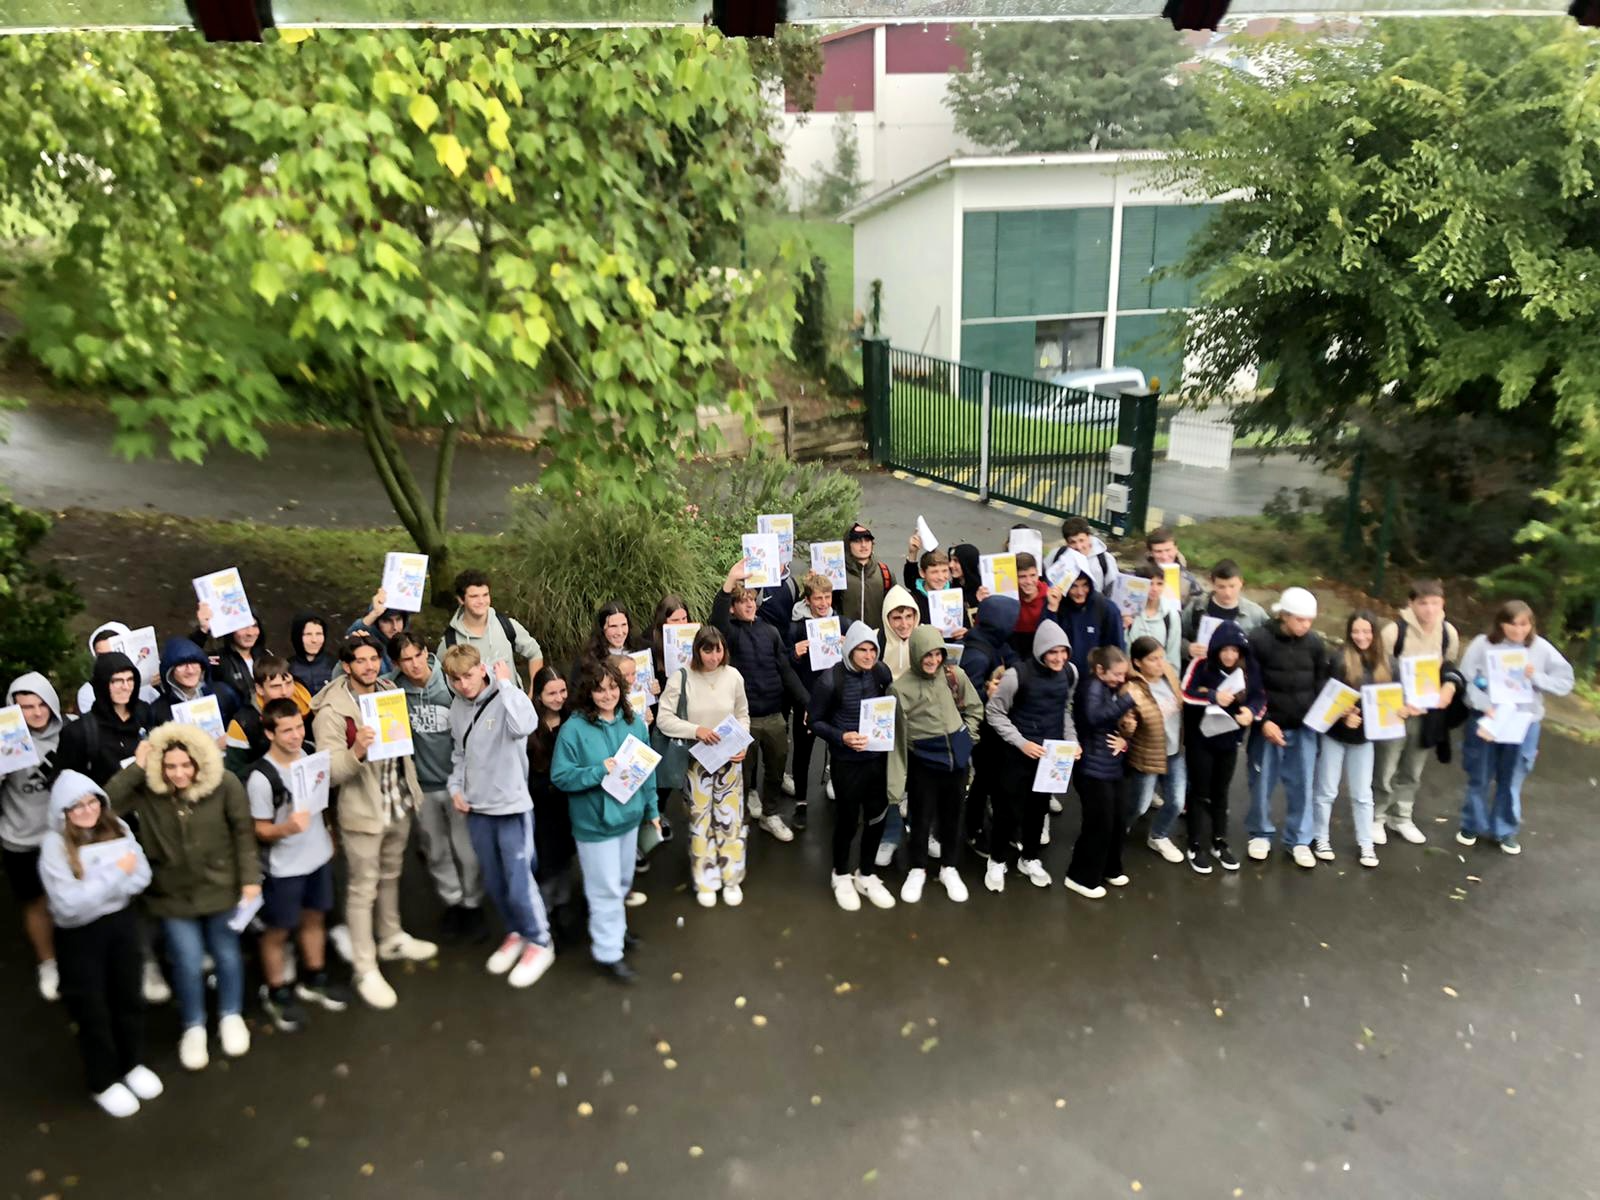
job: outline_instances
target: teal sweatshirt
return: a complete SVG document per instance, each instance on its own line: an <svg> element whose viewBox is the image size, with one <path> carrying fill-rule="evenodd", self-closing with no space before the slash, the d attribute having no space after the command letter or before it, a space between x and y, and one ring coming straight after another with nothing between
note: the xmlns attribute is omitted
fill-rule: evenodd
<svg viewBox="0 0 1600 1200"><path fill-rule="evenodd" d="M605 841L632 833L643 822L658 819L655 779L649 776L626 804L620 803L600 786L607 773L604 760L613 757L629 735L649 745L649 730L638 716L626 722L618 717L609 722L594 722L579 713L563 723L553 753L550 775L552 786L567 795L574 839L586 843Z"/></svg>

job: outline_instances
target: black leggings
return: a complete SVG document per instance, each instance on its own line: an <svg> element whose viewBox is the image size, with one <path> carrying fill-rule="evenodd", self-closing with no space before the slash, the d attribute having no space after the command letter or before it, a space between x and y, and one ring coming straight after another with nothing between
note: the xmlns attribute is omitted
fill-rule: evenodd
<svg viewBox="0 0 1600 1200"><path fill-rule="evenodd" d="M1123 835L1119 811L1120 781L1096 779L1086 774L1075 774L1074 781L1083 809L1082 824L1066 874L1075 882L1089 888L1101 886L1106 879L1122 875L1122 851Z"/></svg>
<svg viewBox="0 0 1600 1200"><path fill-rule="evenodd" d="M1038 860L1041 856L1041 837L1049 806L1049 794L1033 792L1032 786L1038 763L1007 743L1000 751L1001 777L990 791L992 810L990 861L1011 867L1021 860Z"/></svg>
<svg viewBox="0 0 1600 1200"><path fill-rule="evenodd" d="M972 755L972 779L967 795L963 822L965 834L969 841L984 845L985 822L988 817L992 835L994 819L991 810L997 803L996 791L1006 784L1007 756L1009 749L988 725L980 726L980 735Z"/></svg>
<svg viewBox="0 0 1600 1200"><path fill-rule="evenodd" d="M63 1002L76 1027L90 1092L97 1094L119 1081L141 1061L144 1012L142 985L144 955L138 919L130 906L77 928L56 927L54 935Z"/></svg>
<svg viewBox="0 0 1600 1200"><path fill-rule="evenodd" d="M868 756L838 755L833 763L833 779L836 796L835 819L832 843L833 872L842 876L850 872L850 854L858 823L862 824L858 867L864 876L876 873L875 859L883 835L887 805L887 763L885 753L875 753Z"/></svg>
<svg viewBox="0 0 1600 1200"><path fill-rule="evenodd" d="M930 766L912 754L908 761L906 786L911 832L908 848L909 865L913 869L926 869L928 865L928 837L934 828L941 846L940 866L952 867L958 864L961 847L960 815L965 788L966 770L947 771Z"/></svg>
<svg viewBox="0 0 1600 1200"><path fill-rule="evenodd" d="M816 740L815 735L805 721L801 712L797 710L791 719L791 743L792 765L791 772L795 787L796 804L806 804L808 800L811 761Z"/></svg>
<svg viewBox="0 0 1600 1200"><path fill-rule="evenodd" d="M1187 742L1186 762L1188 774L1188 786L1185 811L1189 849L1196 851L1207 845L1207 819L1212 844L1226 841L1228 818L1228 795L1238 756L1238 739L1231 736L1222 740L1226 747L1218 748L1214 740L1194 735Z"/></svg>

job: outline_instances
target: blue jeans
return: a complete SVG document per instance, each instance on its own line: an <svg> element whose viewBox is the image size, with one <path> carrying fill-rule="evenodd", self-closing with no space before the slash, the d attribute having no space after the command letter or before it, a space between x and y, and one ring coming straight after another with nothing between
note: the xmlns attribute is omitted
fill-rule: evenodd
<svg viewBox="0 0 1600 1200"><path fill-rule="evenodd" d="M1373 812L1373 783L1376 748L1374 743L1347 744L1320 734L1320 744L1316 774L1315 809L1315 833L1318 838L1328 839L1331 812L1339 790L1341 773L1347 782L1352 808L1353 825L1358 846L1364 849L1372 846Z"/></svg>
<svg viewBox="0 0 1600 1200"><path fill-rule="evenodd" d="M589 930L592 956L599 964L617 963L623 956L626 925L624 900L633 882L639 833L636 827L622 836L599 842L577 842L577 850L589 912Z"/></svg>
<svg viewBox="0 0 1600 1200"><path fill-rule="evenodd" d="M1479 717L1473 716L1466 723L1463 744L1463 763L1467 777L1467 788L1460 819L1460 831L1467 836L1485 836L1502 842L1516 835L1520 826L1522 785L1534 766L1538 751L1541 723L1532 723L1521 745L1488 742L1477 736ZM1485 810L1491 781L1495 784L1492 811Z"/></svg>
<svg viewBox="0 0 1600 1200"><path fill-rule="evenodd" d="M1128 777L1129 812L1125 823L1129 830L1141 815L1148 811L1158 787L1165 801L1164 805L1150 823L1149 834L1150 839L1168 838L1184 810L1187 791L1187 770L1185 758L1182 752L1167 757L1167 774L1159 775L1131 772Z"/></svg>
<svg viewBox="0 0 1600 1200"><path fill-rule="evenodd" d="M1308 729L1282 730L1286 745L1279 748L1268 742L1258 727L1251 735L1248 748L1250 783L1250 802L1246 825L1248 837L1271 840L1275 832L1271 816L1272 794L1281 779L1285 794L1284 846L1309 845L1312 840L1313 807L1311 803L1318 734Z"/></svg>
<svg viewBox="0 0 1600 1200"><path fill-rule="evenodd" d="M228 926L232 909L198 918L161 918L181 1023L185 1029L206 1024L204 956L209 951L214 963L217 989L219 1017L242 1014L243 969L239 935Z"/></svg>
<svg viewBox="0 0 1600 1200"><path fill-rule="evenodd" d="M550 936L546 912L541 894L534 884L535 857L532 810L522 813L497 815L472 812L467 813L467 830L481 873L484 890L498 909L508 932L540 945L549 946Z"/></svg>

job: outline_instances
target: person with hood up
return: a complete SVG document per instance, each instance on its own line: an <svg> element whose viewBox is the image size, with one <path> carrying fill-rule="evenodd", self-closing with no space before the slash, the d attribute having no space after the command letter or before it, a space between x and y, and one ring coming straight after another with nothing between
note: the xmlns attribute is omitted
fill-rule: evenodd
<svg viewBox="0 0 1600 1200"><path fill-rule="evenodd" d="M55 756L48 764L47 776L52 781L61 771L74 770L103 785L132 757L153 722L149 706L138 698L138 674L131 659L115 651L96 656L90 680L95 702L82 718L69 724L62 730Z"/></svg>
<svg viewBox="0 0 1600 1200"><path fill-rule="evenodd" d="M371 598L368 611L351 624L345 632L346 638L358 635L367 635L373 637L381 655L381 672L387 676L396 667L388 653L388 646L395 636L410 629L411 614L407 611L388 607L386 589L380 587ZM333 651L333 656L337 665L337 652ZM334 678L338 677L339 672L335 671Z"/></svg>
<svg viewBox="0 0 1600 1200"><path fill-rule="evenodd" d="M115 649L115 640L132 632L128 626L120 622L112 621L97 627L88 640L88 648L92 658ZM91 682L85 681L79 688L75 698L76 707L80 716L88 714L94 702L94 692ZM159 690L153 685L141 684L138 697L147 704L153 704L159 697Z"/></svg>
<svg viewBox="0 0 1600 1200"><path fill-rule="evenodd" d="M801 584L803 599L794 603L783 630L784 640L794 671L807 697L812 693L818 673L811 666L807 621L832 616L833 592L830 579L813 571L805 576ZM806 829L810 786L810 768L816 736L807 719L808 705L795 705L791 721L792 768L784 781L784 791L796 797L792 827L797 831Z"/></svg>
<svg viewBox="0 0 1600 1200"><path fill-rule="evenodd" d="M987 702L984 719L1003 744L994 757L1001 777L992 792L992 823L989 864L983 881L990 892L1002 893L1009 868L1013 866L1036 887L1048 887L1051 879L1041 860L1041 838L1050 809L1050 795L1034 791L1033 782L1046 740L1074 740L1072 706L1079 671L1070 660L1070 645L1064 628L1047 620L1034 633L1031 658L1006 671L997 689Z"/></svg>
<svg viewBox="0 0 1600 1200"><path fill-rule="evenodd" d="M957 868L961 846L960 812L973 742L983 716L983 705L966 674L948 665L942 635L928 625L914 629L910 636L911 668L890 685L896 701L895 746L888 763L890 802L906 802L910 821L908 852L910 868L900 894L902 902L917 903L922 896L931 849L928 837L937 823L940 865L939 879L952 902L964 902L969 895Z"/></svg>
<svg viewBox="0 0 1600 1200"><path fill-rule="evenodd" d="M250 1034L242 1016L244 979L239 934L229 924L236 908L261 897L261 865L254 824L243 784L224 770L220 748L193 726L171 723L155 728L137 750L134 763L119 771L105 787L117 816L137 816L137 838L151 862L153 874L146 896L148 911L161 921L183 1030L178 1056L185 1069L198 1072L208 1064L204 957L209 953L215 965L220 1041L227 1056L240 1057L250 1048Z"/></svg>
<svg viewBox="0 0 1600 1200"><path fill-rule="evenodd" d="M878 908L894 907L894 896L878 877L874 866L887 812L887 751L866 749L866 735L859 731L861 701L889 695L893 680L889 670L878 660L877 640L865 622L853 622L844 634L844 661L818 674L811 693L809 720L813 731L829 745L833 757L837 807L833 834L831 886L839 908L858 912L862 895ZM861 834L856 873L850 874L850 851L859 824Z"/></svg>
<svg viewBox="0 0 1600 1200"><path fill-rule="evenodd" d="M259 621L215 640L213 647L214 664L209 675L210 683L224 685L230 689L239 702L246 702L254 687L254 665L256 657L270 652L262 640ZM203 648L209 634L212 614L209 604L202 602L196 608L197 629L189 639Z"/></svg>
<svg viewBox="0 0 1600 1200"><path fill-rule="evenodd" d="M976 544L962 543L951 547L949 561L951 585L961 588L968 619L968 627L972 627L978 606L990 594L981 581L981 554Z"/></svg>
<svg viewBox="0 0 1600 1200"><path fill-rule="evenodd" d="M99 1106L111 1117L127 1117L163 1093L162 1081L143 1064L143 998L141 992L142 940L132 901L151 883L151 868L139 843L113 812L105 791L79 772L63 771L48 796L52 830L39 847L39 870L54 926L61 970L61 994L76 1031L90 1092Z"/></svg>
<svg viewBox="0 0 1600 1200"><path fill-rule="evenodd" d="M0 857L13 896L22 912L24 928L37 961L37 986L42 999L53 1002L59 995L58 965L53 949L51 919L40 874L40 848L52 828L51 792L44 767L56 750L63 726L58 695L48 679L38 672L28 672L14 680L6 690L4 705L19 707L40 760L40 765L0 776Z"/></svg>
<svg viewBox="0 0 1600 1200"><path fill-rule="evenodd" d="M482 661L514 663L516 655L527 660L529 684L544 664L544 654L539 643L519 621L497 612L492 605L490 581L486 573L471 568L458 574L454 582L454 591L458 600L458 608L451 618L437 651L441 657L446 649L457 644L468 644L478 649Z"/></svg>
<svg viewBox="0 0 1600 1200"><path fill-rule="evenodd" d="M846 560L846 587L835 594L833 607L846 625L860 620L876 631L883 626L885 597L893 586L893 575L890 566L875 558L875 538L871 530L857 521L848 530L845 538Z"/></svg>
<svg viewBox="0 0 1600 1200"><path fill-rule="evenodd" d="M1073 781L1082 807L1082 822L1063 883L1067 888L1088 899L1104 898L1106 885L1121 887L1130 882L1122 867L1123 830L1119 809L1119 794L1126 768L1127 735L1133 730L1131 714L1135 701L1127 682L1129 658L1120 647L1098 646L1088 657L1089 683L1081 690L1076 721L1082 753Z"/></svg>
<svg viewBox="0 0 1600 1200"><path fill-rule="evenodd" d="M1048 578L1060 578L1060 570L1066 570L1065 560L1075 553L1082 561L1077 565L1091 579L1094 593L1108 596L1119 575L1118 563L1101 538L1095 535L1087 519L1079 516L1065 518L1062 527L1064 544L1053 551L1047 560L1044 573Z"/></svg>
<svg viewBox="0 0 1600 1200"><path fill-rule="evenodd" d="M991 680L1018 662L1010 643L1019 610L1018 600L1008 596L988 595L987 591L973 612L974 625L964 640L960 666L970 679L981 700L987 701L992 695ZM973 769L964 811L965 833L969 847L981 855L991 848L983 832L992 808L994 792L1003 777L1002 739L987 728L986 717L973 752Z"/></svg>
<svg viewBox="0 0 1600 1200"><path fill-rule="evenodd" d="M1303 587L1286 588L1274 608L1278 619L1248 634L1257 661L1260 665L1267 698L1267 713L1254 729L1247 748L1251 788L1247 825L1249 858L1260 861L1269 857L1274 828L1271 816L1271 797L1281 779L1285 795L1285 823L1282 842L1300 868L1314 868L1317 861L1311 846L1314 830L1313 786L1319 735L1304 727L1304 719L1328 678L1327 655L1321 637L1311 629L1318 610L1315 595Z"/></svg>
<svg viewBox="0 0 1600 1200"><path fill-rule="evenodd" d="M310 611L300 611L292 617L290 632L291 653L288 658L290 671L310 696L314 696L338 673L339 665L337 657L328 647L327 622L320 614Z"/></svg>
<svg viewBox="0 0 1600 1200"><path fill-rule="evenodd" d="M363 1000L373 1008L388 1009L397 1003L396 994L379 970L379 961L425 961L437 956L437 945L406 933L400 922L399 886L413 815L422 797L412 755L369 761L366 755L378 732L362 720L359 696L395 689L395 684L380 675L382 656L372 637L352 634L340 648L342 674L320 692L313 703L314 740L319 749L330 754L331 784L340 789L337 807L338 827L348 869L345 911L351 949L354 987Z"/></svg>
<svg viewBox="0 0 1600 1200"><path fill-rule="evenodd" d="M889 669L892 679L899 679L911 669L912 659L909 638L920 623L920 610L910 592L903 587L895 586L887 592L884 602L884 622L879 634L880 648L879 661ZM898 806L891 807L875 859L877 867L888 867L903 838L904 823Z"/></svg>
<svg viewBox="0 0 1600 1200"><path fill-rule="evenodd" d="M233 718L242 703L247 703L254 690L253 679L247 692L235 692L230 685L213 682L211 662L203 649L188 637L169 637L163 643L161 653L161 684L158 698L151 706L152 725L161 725L172 721L174 708L180 704L213 695L217 700L222 722L225 728Z"/></svg>
<svg viewBox="0 0 1600 1200"><path fill-rule="evenodd" d="M748 705L748 730L761 754L761 785L758 790L753 772L744 772L743 784L748 814L779 842L792 842L793 834L778 812L783 792L782 783L789 748L784 709L786 702L803 708L810 698L798 679L778 628L757 618L758 594L743 585L749 569L742 558L732 566L714 600L710 623L720 630L726 644L726 660L740 675Z"/></svg>
<svg viewBox="0 0 1600 1200"><path fill-rule="evenodd" d="M475 647L459 644L445 652L441 664L455 696L448 716L454 752L448 786L456 812L464 813L486 891L498 908L508 933L488 961L486 970L495 975L506 974L512 988L526 988L539 980L555 961L548 915L534 879L533 803L528 784L527 740L539 726L533 701L517 684L510 661L495 662L492 681Z"/></svg>
<svg viewBox="0 0 1600 1200"><path fill-rule="evenodd" d="M1101 646L1125 649L1125 638L1120 610L1096 589L1088 560L1075 551L1070 551L1065 570L1072 571L1072 578L1064 585L1051 586L1047 595L1046 607L1049 618L1067 630L1073 662L1086 665L1093 651ZM1080 672L1077 701L1081 712L1082 694L1094 676L1086 669Z"/></svg>
<svg viewBox="0 0 1600 1200"><path fill-rule="evenodd" d="M1238 871L1239 862L1227 844L1228 796L1240 746L1246 731L1266 714L1266 702L1260 670L1244 629L1233 620L1224 620L1213 632L1202 653L1191 658L1182 680L1187 786L1185 809L1187 832L1187 860L1196 874L1211 875L1213 859L1226 871ZM1230 685L1236 671L1243 677L1243 689ZM1231 726L1218 718L1218 712L1233 719Z"/></svg>

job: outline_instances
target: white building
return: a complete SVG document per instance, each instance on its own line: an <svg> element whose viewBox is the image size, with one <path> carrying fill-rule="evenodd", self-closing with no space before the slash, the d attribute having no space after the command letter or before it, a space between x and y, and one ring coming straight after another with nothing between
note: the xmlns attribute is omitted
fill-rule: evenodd
<svg viewBox="0 0 1600 1200"><path fill-rule="evenodd" d="M1187 280L1152 281L1153 271L1181 260L1191 235L1205 219L1205 208L1151 181L1160 152L1128 151L986 157L951 157L871 196L840 217L854 229L854 305L869 312L872 281L882 281L882 332L895 347L1020 375L1046 375L1099 366L1134 366L1175 385L1182 355L1150 344L1169 310L1190 307L1193 289Z"/></svg>

